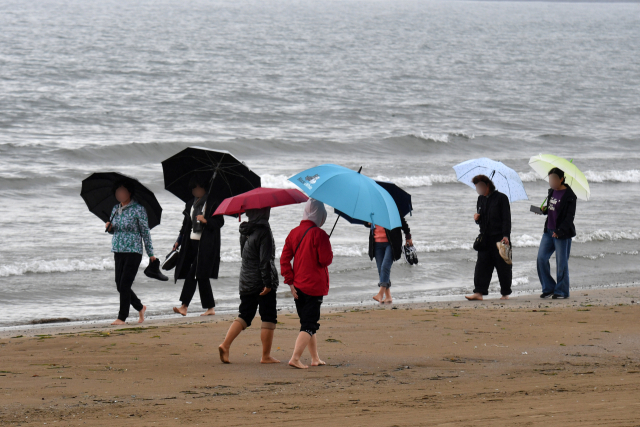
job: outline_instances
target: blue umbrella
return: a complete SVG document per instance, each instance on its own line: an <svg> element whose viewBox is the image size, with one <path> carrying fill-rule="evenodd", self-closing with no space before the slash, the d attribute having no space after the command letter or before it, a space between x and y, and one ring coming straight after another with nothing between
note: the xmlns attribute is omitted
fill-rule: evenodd
<svg viewBox="0 0 640 427"><path fill-rule="evenodd" d="M411 213L413 209L412 206L411 195L395 184L390 182L376 180L375 182L389 192L395 203L398 208L400 216L403 217ZM364 224L365 221L355 219L336 209L334 209L335 213L341 216L352 224Z"/></svg>
<svg viewBox="0 0 640 427"><path fill-rule="evenodd" d="M489 177L495 185L497 190L508 196L510 203L519 200L529 200L522 182L517 172L503 164L502 162L492 160L488 158L481 158L465 161L453 167L456 172L458 181L459 181L475 189L475 185L471 181L477 175L485 175Z"/></svg>
<svg viewBox="0 0 640 427"><path fill-rule="evenodd" d="M401 226L401 222L398 207L389 193L372 179L348 168L332 164L325 164L303 171L288 179L295 184L310 197L327 204L355 219L371 223L372 227L378 225L390 230Z"/></svg>

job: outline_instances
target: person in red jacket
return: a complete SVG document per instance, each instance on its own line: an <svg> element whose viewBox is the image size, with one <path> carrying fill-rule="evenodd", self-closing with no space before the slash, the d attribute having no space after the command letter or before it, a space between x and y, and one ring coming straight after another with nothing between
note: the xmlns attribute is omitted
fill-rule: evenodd
<svg viewBox="0 0 640 427"><path fill-rule="evenodd" d="M319 327L320 309L324 296L328 294L329 286L329 278L328 267L332 262L333 254L329 238L326 232L320 228L326 220L327 213L323 203L310 198L306 203L302 220L299 226L293 229L286 239L280 260L281 272L285 283L289 285L294 298L297 312L299 316L301 327L289 365L296 368L305 369L309 367L300 361L303 352L308 346L312 361L311 366L326 365L318 356L316 333ZM293 266L290 264L293 258Z"/></svg>

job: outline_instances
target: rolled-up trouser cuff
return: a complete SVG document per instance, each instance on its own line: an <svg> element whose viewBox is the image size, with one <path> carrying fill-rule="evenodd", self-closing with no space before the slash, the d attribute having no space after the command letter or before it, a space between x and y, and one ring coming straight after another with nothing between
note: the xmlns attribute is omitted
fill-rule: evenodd
<svg viewBox="0 0 640 427"><path fill-rule="evenodd" d="M385 288L390 288L391 284L391 282L382 282L377 286Z"/></svg>
<svg viewBox="0 0 640 427"><path fill-rule="evenodd" d="M261 329L275 330L276 328L276 323L269 322L265 322L263 321L261 325Z"/></svg>
<svg viewBox="0 0 640 427"><path fill-rule="evenodd" d="M248 326L247 322L243 319L239 317L234 320L234 321L240 323L244 331Z"/></svg>

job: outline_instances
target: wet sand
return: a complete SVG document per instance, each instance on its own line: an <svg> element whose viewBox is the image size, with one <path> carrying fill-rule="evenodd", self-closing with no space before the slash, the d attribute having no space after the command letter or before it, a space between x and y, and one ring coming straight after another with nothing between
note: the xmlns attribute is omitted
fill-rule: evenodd
<svg viewBox="0 0 640 427"><path fill-rule="evenodd" d="M146 321L140 328L133 321L124 328L105 325L56 326L3 331L0 340L0 425L9 425L213 425L380 425L384 426L447 425L465 426L502 425L583 425L640 426L640 287L574 291L571 300L540 300L537 295L517 297L506 302L492 299L479 303L452 301L381 307L374 306L332 309L322 315L318 350L328 366L297 370L287 366L299 326L296 314L280 313L273 354L284 363L277 365L260 365L259 321L239 336L231 350L231 365L221 364L216 351L233 317L225 316L209 318L193 317Z"/></svg>

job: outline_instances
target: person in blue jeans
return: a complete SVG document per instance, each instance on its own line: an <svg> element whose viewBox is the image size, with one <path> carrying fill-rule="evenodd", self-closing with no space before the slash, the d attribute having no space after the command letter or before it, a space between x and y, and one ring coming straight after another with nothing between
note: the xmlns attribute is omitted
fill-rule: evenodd
<svg viewBox="0 0 640 427"><path fill-rule="evenodd" d="M537 258L537 271L542 287L541 298L565 299L569 297L569 290L570 286L568 262L570 254L572 239L576 235L574 220L576 210L577 198L570 186L565 183L564 172L558 168L552 168L548 174L550 187L547 199L546 206L542 208L543 214L547 216ZM556 255L557 273L555 281L551 275L549 259L555 251Z"/></svg>
<svg viewBox="0 0 640 427"><path fill-rule="evenodd" d="M405 219L401 216L401 226L392 230L388 230L376 224L374 229L369 232L369 249L368 253L371 260L375 258L379 276L379 292L372 298L380 303L392 303L392 298L390 290L391 284L390 275L393 262L399 260L402 255L402 233L404 233L407 247L413 245L409 227ZM365 223L365 227L371 228L371 223Z"/></svg>

